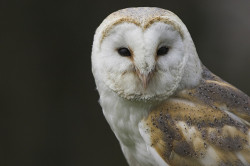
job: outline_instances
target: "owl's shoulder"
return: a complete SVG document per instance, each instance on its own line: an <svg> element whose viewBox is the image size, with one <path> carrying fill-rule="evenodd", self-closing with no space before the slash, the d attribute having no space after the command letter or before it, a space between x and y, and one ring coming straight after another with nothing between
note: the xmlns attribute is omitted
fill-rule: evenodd
<svg viewBox="0 0 250 166"><path fill-rule="evenodd" d="M215 75L211 72L204 66L203 67L202 78L200 84L196 87L192 89L181 91L177 94L177 97L192 101L196 103L199 103L203 105L206 105L213 108L214 109L218 109L227 113L232 113L240 118L241 118L249 123L250 123L250 97L232 85L223 80L219 77Z"/></svg>
<svg viewBox="0 0 250 166"><path fill-rule="evenodd" d="M151 111L147 118L140 123L140 132L145 141L150 149L168 164L173 165L224 165L249 165L250 161L250 124L250 98L245 94L233 86L219 78L204 67L201 82L197 87L180 91L176 95L160 104Z"/></svg>

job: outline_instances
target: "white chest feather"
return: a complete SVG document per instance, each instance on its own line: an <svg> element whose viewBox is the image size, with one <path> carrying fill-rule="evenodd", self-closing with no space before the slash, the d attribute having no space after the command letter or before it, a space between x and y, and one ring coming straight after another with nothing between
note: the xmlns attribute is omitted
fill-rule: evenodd
<svg viewBox="0 0 250 166"><path fill-rule="evenodd" d="M143 118L143 117L147 116L149 110L152 104L146 104L134 103L123 99L119 97L111 91L107 90L103 91L100 95L100 103L103 109L103 112L107 120L120 143L123 152L127 160L131 166L154 166L155 162L147 148L145 142L141 136L139 132L138 124Z"/></svg>

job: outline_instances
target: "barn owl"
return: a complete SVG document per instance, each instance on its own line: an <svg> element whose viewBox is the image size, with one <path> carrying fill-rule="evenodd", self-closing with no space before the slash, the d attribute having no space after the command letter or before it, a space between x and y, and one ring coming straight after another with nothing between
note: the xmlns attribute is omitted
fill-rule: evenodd
<svg viewBox="0 0 250 166"><path fill-rule="evenodd" d="M200 61L191 37L184 23L173 13L167 10L156 8L139 7L123 9L109 15L96 30L92 51L92 70L100 97L100 103L105 117L118 140L125 157L130 166L203 166L250 165L250 98L245 94L209 71Z"/></svg>

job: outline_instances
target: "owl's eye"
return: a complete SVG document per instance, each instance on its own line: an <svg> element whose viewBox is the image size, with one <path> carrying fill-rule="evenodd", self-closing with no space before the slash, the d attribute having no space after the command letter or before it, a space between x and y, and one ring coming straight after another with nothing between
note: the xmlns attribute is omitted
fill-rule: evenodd
<svg viewBox="0 0 250 166"><path fill-rule="evenodd" d="M169 48L165 46L161 47L157 50L157 55L159 56L164 55L168 53Z"/></svg>
<svg viewBox="0 0 250 166"><path fill-rule="evenodd" d="M131 56L131 54L128 48L125 48L123 47L118 49L118 53L122 56Z"/></svg>

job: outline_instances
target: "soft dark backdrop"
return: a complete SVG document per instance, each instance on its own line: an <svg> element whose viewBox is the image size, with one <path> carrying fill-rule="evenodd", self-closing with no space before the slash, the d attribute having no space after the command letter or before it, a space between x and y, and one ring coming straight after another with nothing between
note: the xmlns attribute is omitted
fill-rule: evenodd
<svg viewBox="0 0 250 166"><path fill-rule="evenodd" d="M244 0L213 0L209 1L193 0L166 0L162 1L152 0L120 0L86 1L80 0L62 1L24 0L20 1L0 0L0 93L1 97L0 112L0 166L95 166L99 165L110 166L123 166L127 165L116 139L105 120L98 102L98 96L91 70L91 49L93 37L96 28L108 14L122 8L136 6L155 6L171 10L177 14L187 26L195 42L200 59L212 71L248 94L250 94L250 19L250 1Z"/></svg>

